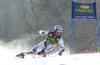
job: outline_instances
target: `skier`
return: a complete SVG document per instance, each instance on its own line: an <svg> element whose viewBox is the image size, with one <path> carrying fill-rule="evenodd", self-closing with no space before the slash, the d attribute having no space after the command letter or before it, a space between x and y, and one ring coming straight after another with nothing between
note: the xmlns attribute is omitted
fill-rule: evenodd
<svg viewBox="0 0 100 65"><path fill-rule="evenodd" d="M47 54L54 49L54 47L58 44L59 44L61 49L59 53L57 54L61 55L62 55L62 54L65 50L64 44L64 40L63 39L60 35L62 32L62 26L58 25L57 24L54 28L55 31L54 32L47 30L40 30L39 33L44 36L45 35L48 37L43 41L38 44L31 50L27 52L23 52L15 56L18 57L24 58L24 56L26 56L28 54L34 54L37 55L35 54L40 55L44 55L42 56L46 57L46 53ZM37 51L38 51L38 52L37 53Z"/></svg>

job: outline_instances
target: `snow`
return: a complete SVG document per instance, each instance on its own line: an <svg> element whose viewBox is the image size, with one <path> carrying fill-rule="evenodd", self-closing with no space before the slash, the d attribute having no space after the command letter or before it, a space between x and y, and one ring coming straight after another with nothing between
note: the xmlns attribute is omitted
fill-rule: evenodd
<svg viewBox="0 0 100 65"><path fill-rule="evenodd" d="M100 59L100 53L94 53L90 54L92 53L88 54L74 54L70 55L66 53L62 56L58 56L57 53L53 54L50 55L44 58L40 57L41 58L32 58L32 56L28 55L23 59L17 58L15 56L18 52L17 51L19 50L15 49L17 50L13 49L13 50L2 47L0 47L0 61L1 59L0 65L100 65L100 61L99 63Z"/></svg>

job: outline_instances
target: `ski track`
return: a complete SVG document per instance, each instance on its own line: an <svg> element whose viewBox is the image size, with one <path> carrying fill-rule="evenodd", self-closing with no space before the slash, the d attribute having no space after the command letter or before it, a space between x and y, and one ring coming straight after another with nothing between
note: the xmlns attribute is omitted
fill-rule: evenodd
<svg viewBox="0 0 100 65"><path fill-rule="evenodd" d="M17 50L12 50L6 49L2 47L0 47L0 52L1 50L0 57L0 61L1 59L0 65L100 65L100 61L99 63L100 59L100 53L85 54L77 54L69 55L65 53L63 56L58 56L57 53L53 55L53 54L50 55L44 58L40 57L41 58L32 58L32 56L30 55L25 56L25 58L24 59L16 58L15 56L18 52L15 51Z"/></svg>

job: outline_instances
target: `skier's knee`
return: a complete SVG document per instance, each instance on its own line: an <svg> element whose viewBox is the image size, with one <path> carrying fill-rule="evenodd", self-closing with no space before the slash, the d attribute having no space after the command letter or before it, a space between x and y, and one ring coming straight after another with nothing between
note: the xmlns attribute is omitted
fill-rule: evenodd
<svg viewBox="0 0 100 65"><path fill-rule="evenodd" d="M37 47L34 47L34 49L32 49L33 53L36 53L37 51Z"/></svg>

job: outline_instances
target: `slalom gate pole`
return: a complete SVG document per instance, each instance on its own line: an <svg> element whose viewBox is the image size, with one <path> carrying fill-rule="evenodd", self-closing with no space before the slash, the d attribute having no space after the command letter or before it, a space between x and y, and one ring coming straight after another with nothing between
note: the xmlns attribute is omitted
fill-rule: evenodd
<svg viewBox="0 0 100 65"><path fill-rule="evenodd" d="M72 27L73 19L71 17L71 27L70 38L70 54L72 54Z"/></svg>
<svg viewBox="0 0 100 65"><path fill-rule="evenodd" d="M73 21L72 14L71 12L71 26L70 37L70 54L72 54L72 25ZM73 4L74 0L72 0L72 10L73 8Z"/></svg>
<svg viewBox="0 0 100 65"><path fill-rule="evenodd" d="M97 50L99 53L99 40L98 33L98 29L97 18L96 21L96 26L97 38Z"/></svg>
<svg viewBox="0 0 100 65"><path fill-rule="evenodd" d="M97 12L96 15L96 26L97 38L97 51L99 52L100 51L99 48L99 40L98 29L97 17ZM95 13L96 11L96 0L94 0L95 6Z"/></svg>

